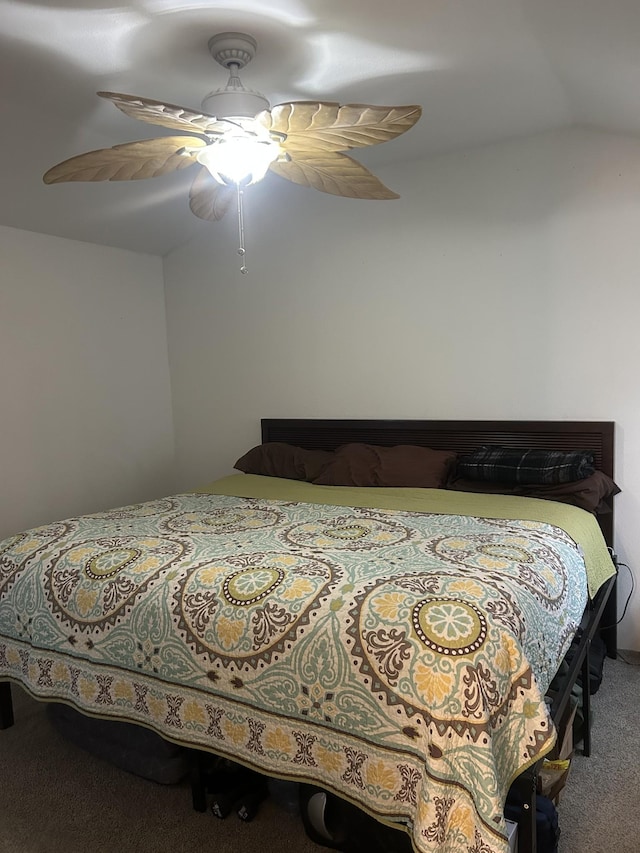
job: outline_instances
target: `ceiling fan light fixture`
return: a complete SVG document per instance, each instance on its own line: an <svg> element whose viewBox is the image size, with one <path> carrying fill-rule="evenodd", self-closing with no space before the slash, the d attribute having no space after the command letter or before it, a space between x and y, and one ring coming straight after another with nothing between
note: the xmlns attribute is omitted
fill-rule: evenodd
<svg viewBox="0 0 640 853"><path fill-rule="evenodd" d="M205 166L215 180L221 184L247 185L256 183L264 178L270 166L281 154L281 145L262 129L262 133L257 130L246 130L240 123L234 126L230 124L230 130L213 141L199 152L196 158L198 162ZM235 121L242 121L238 116Z"/></svg>

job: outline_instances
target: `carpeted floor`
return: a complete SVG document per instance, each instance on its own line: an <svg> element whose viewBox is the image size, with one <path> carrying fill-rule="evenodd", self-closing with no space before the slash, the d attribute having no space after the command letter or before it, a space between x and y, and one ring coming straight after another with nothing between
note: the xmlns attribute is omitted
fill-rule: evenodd
<svg viewBox="0 0 640 853"><path fill-rule="evenodd" d="M242 822L234 814L221 821L208 812L201 813L193 811L188 781L175 786L158 785L118 769L64 740L48 720L44 705L34 700L14 685L12 689L16 724L0 733L0 853L192 853L242 853L252 851L263 853L318 853L321 849L306 837L299 818L288 813L269 800L264 801L256 818L250 822Z"/></svg>
<svg viewBox="0 0 640 853"><path fill-rule="evenodd" d="M623 654L628 663L621 659L605 661L604 679L600 689L592 698L593 721L592 732L592 755L586 759L578 750L572 762L568 783L561 796L559 812L561 830L560 853L638 853L640 849L640 731L638 710L640 706L640 654L627 652Z"/></svg>
<svg viewBox="0 0 640 853"><path fill-rule="evenodd" d="M0 733L0 853L182 853L210 851L227 853L258 850L262 853L319 853L320 849L305 836L300 820L267 799L255 819L245 824L233 815L221 821L209 814L192 811L188 784L164 787L126 773L66 742L49 723L43 706L14 687L15 726ZM593 699L594 720L592 756L588 759L578 754L573 761L570 776L560 802L561 853L637 853L640 849L640 733L637 719L640 702L640 668L621 661L606 661L603 685Z"/></svg>

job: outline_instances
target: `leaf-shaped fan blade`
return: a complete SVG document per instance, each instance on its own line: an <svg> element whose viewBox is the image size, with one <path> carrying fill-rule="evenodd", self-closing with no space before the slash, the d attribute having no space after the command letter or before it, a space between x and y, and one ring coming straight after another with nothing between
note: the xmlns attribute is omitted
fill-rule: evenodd
<svg viewBox="0 0 640 853"><path fill-rule="evenodd" d="M225 215L236 191L234 187L218 183L204 166L197 174L190 191L189 203L192 212L201 219L212 221L218 221Z"/></svg>
<svg viewBox="0 0 640 853"><path fill-rule="evenodd" d="M422 109L416 105L393 107L351 104L342 105L330 102L309 102L302 101L281 104L259 114L256 119L271 131L286 134L286 139L281 145L286 152L340 151L382 143L398 136L410 129L420 118Z"/></svg>
<svg viewBox="0 0 640 853"><path fill-rule="evenodd" d="M161 102L137 96L103 91L96 93L101 97L112 101L117 108L130 117L153 124L175 130L184 131L190 130L195 133L201 133L222 132L215 117L207 114L197 112L185 107Z"/></svg>
<svg viewBox="0 0 640 853"><path fill-rule="evenodd" d="M205 147L206 143L196 137L183 137L175 136L158 138L116 145L111 148L97 150L78 155L60 163L48 170L43 177L44 182L48 184L71 181L120 181L152 178L185 168L196 162L195 153L183 150Z"/></svg>
<svg viewBox="0 0 640 853"><path fill-rule="evenodd" d="M301 154L290 154L290 161L277 161L271 164L270 169L282 177L301 185L311 187L330 194L346 197L365 199L383 199L398 198L398 195L383 185L380 180L361 164L345 154L319 151L315 153Z"/></svg>

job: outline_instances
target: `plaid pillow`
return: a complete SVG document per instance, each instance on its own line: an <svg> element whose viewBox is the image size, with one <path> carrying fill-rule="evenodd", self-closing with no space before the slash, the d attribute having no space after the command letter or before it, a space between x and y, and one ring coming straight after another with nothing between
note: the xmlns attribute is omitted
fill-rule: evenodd
<svg viewBox="0 0 640 853"><path fill-rule="evenodd" d="M572 482L583 479L594 473L595 469L594 453L590 451L572 451L568 452L533 449L510 448L497 446L483 446L470 454L459 457L455 475L468 479L521 484L534 484L549 485Z"/></svg>

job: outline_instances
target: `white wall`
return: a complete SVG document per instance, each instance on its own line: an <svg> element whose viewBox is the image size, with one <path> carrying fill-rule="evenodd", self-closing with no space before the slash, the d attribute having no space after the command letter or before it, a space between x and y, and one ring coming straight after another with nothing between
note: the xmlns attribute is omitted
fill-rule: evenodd
<svg viewBox="0 0 640 853"><path fill-rule="evenodd" d="M617 499L617 550L636 572L640 571L640 405L638 391L640 288L640 142L576 129L376 171L402 198L396 201L371 202L340 199L272 180L246 193L249 276L239 274L234 217L203 230L203 237L164 259L179 487L207 481L228 472L237 457L258 441L260 417L357 417L599 419L617 421L617 480L625 492ZM640 597L635 596L621 630L620 646L640 649ZM620 596L629 590L629 578L622 574Z"/></svg>
<svg viewBox="0 0 640 853"><path fill-rule="evenodd" d="M154 257L2 227L0 231L0 537L46 522L166 494L173 487L173 435L161 260Z"/></svg>

